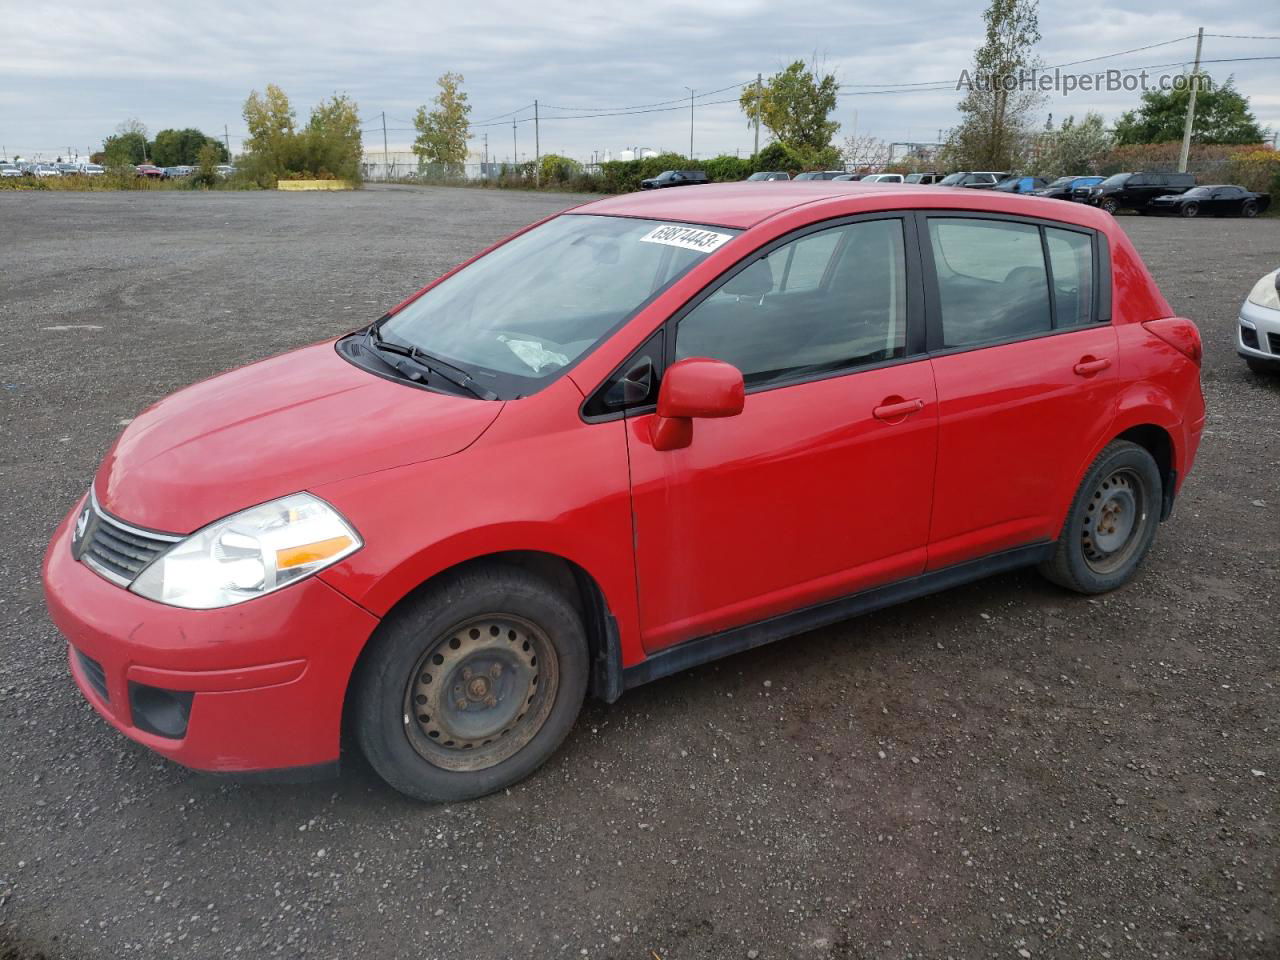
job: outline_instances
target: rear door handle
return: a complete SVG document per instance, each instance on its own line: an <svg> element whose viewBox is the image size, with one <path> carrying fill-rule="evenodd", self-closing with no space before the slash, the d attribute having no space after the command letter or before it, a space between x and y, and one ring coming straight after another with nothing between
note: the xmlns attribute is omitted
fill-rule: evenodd
<svg viewBox="0 0 1280 960"><path fill-rule="evenodd" d="M1110 367L1111 363L1110 358L1094 358L1090 356L1086 356L1076 363L1073 369L1076 374L1082 376L1089 376L1102 371Z"/></svg>
<svg viewBox="0 0 1280 960"><path fill-rule="evenodd" d="M906 400L890 397L872 411L874 417L883 421L897 421L924 408L924 403L923 399L915 398Z"/></svg>

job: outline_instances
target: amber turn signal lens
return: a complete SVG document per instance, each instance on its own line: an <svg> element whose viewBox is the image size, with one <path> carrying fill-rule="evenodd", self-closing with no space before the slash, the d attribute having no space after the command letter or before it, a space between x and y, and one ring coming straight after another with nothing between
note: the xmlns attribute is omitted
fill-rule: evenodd
<svg viewBox="0 0 1280 960"><path fill-rule="evenodd" d="M287 569L326 559L344 550L353 543L348 536L339 536L320 541L279 550L276 553L277 569Z"/></svg>

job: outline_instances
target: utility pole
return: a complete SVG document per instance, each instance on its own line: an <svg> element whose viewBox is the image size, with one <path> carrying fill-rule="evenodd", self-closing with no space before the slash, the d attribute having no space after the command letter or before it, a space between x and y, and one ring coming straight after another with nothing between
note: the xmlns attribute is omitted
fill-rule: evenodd
<svg viewBox="0 0 1280 960"><path fill-rule="evenodd" d="M488 134L486 131L483 135L484 147L484 164L482 168L482 178L487 179L488 177L489 156L488 149Z"/></svg>
<svg viewBox="0 0 1280 960"><path fill-rule="evenodd" d="M1192 82L1190 90L1182 144L1179 161L1178 172L1185 173L1187 168L1195 111L1196 97L1199 84L1199 75L1202 45L1204 33L1202 26L1198 29L1195 59L1192 75Z"/></svg>
<svg viewBox="0 0 1280 960"><path fill-rule="evenodd" d="M389 179L390 170L389 165L389 156L387 140L387 132L385 110L381 114L384 144L384 173L383 180Z"/></svg>
<svg viewBox="0 0 1280 960"><path fill-rule="evenodd" d="M231 153L229 141L229 134L227 125L224 123L224 140L229 162L231 158Z"/></svg>
<svg viewBox="0 0 1280 960"><path fill-rule="evenodd" d="M517 125L517 122L513 119L512 123L513 135L513 151L512 158L513 172L518 166Z"/></svg>
<svg viewBox="0 0 1280 960"><path fill-rule="evenodd" d="M757 73L756 88L757 95L755 103L756 108L756 112L754 124L754 139L753 158L759 154L759 147L760 118L762 97L762 74Z"/></svg>
<svg viewBox="0 0 1280 960"><path fill-rule="evenodd" d="M539 118L538 102L536 98L534 102L535 117L535 187L540 186L540 141Z"/></svg>
<svg viewBox="0 0 1280 960"><path fill-rule="evenodd" d="M690 137L689 158L692 162L694 151L694 97L695 91L693 87L685 87L690 93Z"/></svg>

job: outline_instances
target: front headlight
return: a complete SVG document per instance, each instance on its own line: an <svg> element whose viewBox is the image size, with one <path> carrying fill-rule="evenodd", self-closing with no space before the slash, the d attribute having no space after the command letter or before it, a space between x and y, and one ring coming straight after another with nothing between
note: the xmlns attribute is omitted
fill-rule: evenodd
<svg viewBox="0 0 1280 960"><path fill-rule="evenodd" d="M1260 279L1255 285L1247 298L1250 303L1270 309L1280 310L1280 291L1277 287L1277 283L1280 283L1280 271L1273 271Z"/></svg>
<svg viewBox="0 0 1280 960"><path fill-rule="evenodd" d="M240 603L285 587L341 560L362 546L360 536L330 505L308 493L297 493L246 510L213 523L172 546L145 569L130 586L131 591L158 602L191 609L210 609Z"/></svg>

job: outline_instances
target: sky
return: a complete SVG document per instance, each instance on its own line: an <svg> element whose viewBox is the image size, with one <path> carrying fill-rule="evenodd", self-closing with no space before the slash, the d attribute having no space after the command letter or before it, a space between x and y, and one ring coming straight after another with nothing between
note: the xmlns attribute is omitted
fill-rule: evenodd
<svg viewBox="0 0 1280 960"><path fill-rule="evenodd" d="M246 131L241 109L248 92L274 82L286 91L302 121L317 100L342 91L359 103L367 151L381 152L384 112L390 149L408 147L414 110L435 96L435 78L448 70L464 74L478 151L487 132L491 159L507 160L513 152L511 119L518 120L516 151L533 157L532 101L539 100L539 149L584 159L637 146L686 152L690 140L689 87L694 89L693 142L696 157L752 151L752 134L736 102L738 85L775 72L794 59L814 60L836 74L843 86L836 114L841 139L852 133L890 141L931 141L957 121L955 83L982 39L981 5L924 0L906 6L861 0L724 0L617 2L613 0L459 3L381 1L362 5L315 0L302 3L222 0L211 6L161 4L139 9L92 0L61 0L55 16L36 15L18 0L0 1L0 153L35 158L93 149L124 120L136 117L152 131L193 126L215 136L227 132L234 153ZM1159 5L1041 0L1039 57L1047 66L1103 56L1196 33L1271 39L1205 38L1204 60L1277 56L1279 30L1267 4L1232 0L1169 0ZM1217 81L1233 75L1261 124L1280 131L1280 59L1206 64ZM1187 39L1071 68L1075 72L1163 64L1151 73L1180 73L1193 60L1195 40ZM1058 118L1097 109L1109 122L1138 102L1138 92L1050 93L1042 112ZM617 117L618 107L648 110Z"/></svg>

